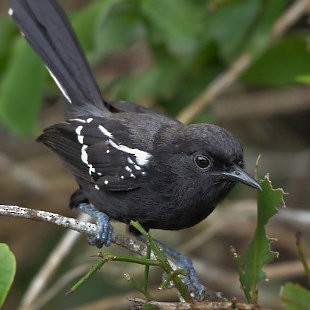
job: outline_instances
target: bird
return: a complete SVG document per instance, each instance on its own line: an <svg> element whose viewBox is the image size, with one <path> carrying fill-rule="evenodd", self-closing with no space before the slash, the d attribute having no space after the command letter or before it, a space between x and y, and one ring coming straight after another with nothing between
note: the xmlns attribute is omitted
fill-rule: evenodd
<svg viewBox="0 0 310 310"><path fill-rule="evenodd" d="M75 178L79 188L72 194L69 205L91 215L96 220L99 227L98 235L90 239L90 243L99 247L112 245L113 227L110 221L118 221L129 225L131 221L137 221L146 229L178 230L191 227L207 218L238 182L260 190L260 184L244 170L243 148L241 142L226 129L210 124L194 124L186 125L175 119L160 112L125 101L113 101L103 98L78 40L64 11L56 0L8 0L10 8L8 13L13 19L24 37L40 57L66 100L65 121L46 128L37 140L51 149L58 155ZM190 261L179 253L162 244L163 249L171 256L177 258L180 265L185 268L199 293L204 293L204 287L200 284ZM191 279L187 278L188 286Z"/></svg>

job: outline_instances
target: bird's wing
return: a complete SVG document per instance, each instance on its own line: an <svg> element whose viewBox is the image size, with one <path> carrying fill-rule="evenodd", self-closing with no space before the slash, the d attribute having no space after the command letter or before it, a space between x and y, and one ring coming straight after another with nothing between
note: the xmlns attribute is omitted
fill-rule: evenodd
<svg viewBox="0 0 310 310"><path fill-rule="evenodd" d="M147 173L147 168L151 159L151 155L147 152L132 146L129 140L121 143L114 134L118 132L116 129L113 135L108 128L103 126L100 118L91 118L86 119L73 119L68 122L55 125L46 129L38 139L41 142L52 148L64 161L73 174L77 177L93 183L94 187L99 190L114 191L127 191L135 189L139 187L143 184L143 180ZM118 128L120 132L124 132L124 128Z"/></svg>
<svg viewBox="0 0 310 310"><path fill-rule="evenodd" d="M12 17L20 29L22 34L42 59L53 78L67 100L74 105L83 107L88 106L94 106L99 109L104 111L107 104L101 97L100 92L92 74L84 54L65 13L55 0L46 0L42 1L34 0L9 0L10 9L9 13Z"/></svg>

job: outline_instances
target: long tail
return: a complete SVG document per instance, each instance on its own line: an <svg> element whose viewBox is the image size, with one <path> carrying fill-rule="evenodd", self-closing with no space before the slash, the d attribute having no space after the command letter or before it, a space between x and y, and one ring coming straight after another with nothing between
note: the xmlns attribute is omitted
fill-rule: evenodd
<svg viewBox="0 0 310 310"><path fill-rule="evenodd" d="M74 109L91 107L94 106L104 111L109 107L108 103L102 99L99 89L92 74L84 54L66 15L63 10L55 0L8 0L10 7L9 12L25 37L33 48L39 55L42 59L51 75L67 100L74 106Z"/></svg>

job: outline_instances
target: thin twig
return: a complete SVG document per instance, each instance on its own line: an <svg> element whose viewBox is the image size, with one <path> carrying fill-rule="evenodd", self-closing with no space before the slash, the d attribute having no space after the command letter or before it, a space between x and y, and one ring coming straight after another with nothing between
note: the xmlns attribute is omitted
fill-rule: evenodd
<svg viewBox="0 0 310 310"><path fill-rule="evenodd" d="M184 123L189 123L216 98L235 82L253 62L255 58L255 55L247 51L239 56L226 71L214 79L198 97L191 102L186 108L182 110L178 116L179 120ZM306 11L309 4L309 0L300 0L295 2L275 22L270 33L270 37L266 40L270 43L266 47L279 39L289 27L293 25Z"/></svg>
<svg viewBox="0 0 310 310"><path fill-rule="evenodd" d="M221 309L226 310L232 309L255 310L269 310L266 308L264 308L257 305L240 303L234 302L235 301L229 302L205 301L203 302L197 302L194 307L195 309L212 310ZM129 299L132 303L132 309L145 309L148 305L151 309L152 306L157 309L164 310L180 310L193 309L192 305L187 303L165 302L152 301L148 302L142 299L138 298L133 298Z"/></svg>

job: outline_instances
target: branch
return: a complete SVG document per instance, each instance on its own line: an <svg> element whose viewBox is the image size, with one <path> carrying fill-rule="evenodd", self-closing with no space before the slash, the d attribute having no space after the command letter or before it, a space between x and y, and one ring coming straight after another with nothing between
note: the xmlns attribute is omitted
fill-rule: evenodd
<svg viewBox="0 0 310 310"><path fill-rule="evenodd" d="M94 236L98 233L98 228L96 224L78 220L74 218L65 217L55 213L32 209L9 205L4 205L0 204L0 215L5 216L16 217L34 220L37 221L50 223L64 228L68 228L90 236ZM112 240L113 243L139 255L145 256L146 252L146 246L140 244L129 238L124 236L118 235L114 233Z"/></svg>
<svg viewBox="0 0 310 310"><path fill-rule="evenodd" d="M190 104L179 113L178 118L182 123L189 123L204 109L239 78L253 62L256 58L253 53L246 51L239 56L227 70L213 80L197 98L193 100ZM308 8L309 4L309 0L298 0L293 3L282 16L276 20L273 26L268 39L269 44L266 47L273 43L281 37L289 27L293 25L305 12Z"/></svg>
<svg viewBox="0 0 310 310"><path fill-rule="evenodd" d="M257 305L250 304L238 303L235 301L230 302L212 301L196 302L194 306L190 304L182 302L183 303L173 302L166 302L152 301L148 302L142 299L138 298L129 298L133 309L145 309L148 305L151 309L152 306L160 310L184 310L191 309L212 310L216 310L220 309L227 310L233 309L254 310L269 310L271 309L264 308Z"/></svg>

